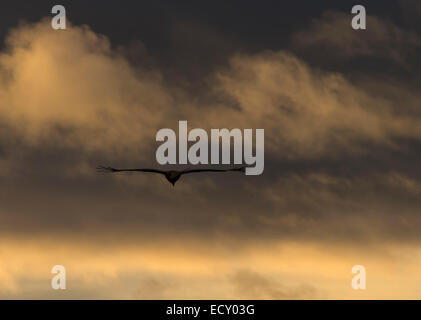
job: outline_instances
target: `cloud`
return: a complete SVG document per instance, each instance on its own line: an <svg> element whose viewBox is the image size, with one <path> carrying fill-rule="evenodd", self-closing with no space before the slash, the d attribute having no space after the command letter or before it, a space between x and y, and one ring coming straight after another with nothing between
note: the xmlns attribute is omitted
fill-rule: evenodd
<svg viewBox="0 0 421 320"><path fill-rule="evenodd" d="M399 182L407 188L418 185L417 176L408 181L409 174L400 167L380 168L379 163L393 153L400 153L402 139L417 141L420 136L419 115L415 107L418 96L402 83L400 89L389 95L380 96L379 92L392 92L387 84L363 88L340 73L320 70L285 50L233 55L229 64L216 70L206 81L209 94L202 96L162 77L158 66L143 68L141 63L135 66L126 59L122 49L115 50L106 38L95 33L87 27L70 26L65 32L52 31L46 20L35 24L21 26L10 33L7 48L0 56L1 73L0 110L2 125L0 173L2 177L1 185L8 189L8 196L4 198L2 215L9 228L31 232L54 232L66 230L71 233L95 227L95 232L140 233L150 236L178 233L201 234L217 237L226 232L248 238L251 233L272 238L313 236L322 241L326 239L322 232L308 232L315 225L321 225L320 230L335 230L339 223L334 217L357 216L351 223L350 231L343 233L343 238L366 237L368 231L361 227L360 214L355 212L366 200L367 191L376 189L380 180L388 186L378 190L369 205L360 213L381 216L385 211L391 214L400 205L409 210L405 214L408 220L416 202L410 207L405 205L405 194L389 185ZM188 120L189 128L265 128L266 166L265 174L251 180L231 173L228 180L220 176L186 177L169 193L167 181L152 175L98 176L92 168L99 163L121 166L156 165L154 161L155 133L162 127L176 128L179 119ZM282 221L283 235L277 234L267 221ZM384 209L389 202L391 194L396 199L392 209ZM386 156L378 158L379 150L387 150ZM374 157L369 164L364 157ZM401 105L402 96L408 104ZM296 223L302 228L298 233Z"/></svg>
<svg viewBox="0 0 421 320"><path fill-rule="evenodd" d="M421 204L419 200L420 188L419 180L397 173L382 174L378 173L361 176L332 175L322 172L313 172L309 174L289 174L279 179L277 183L271 185L261 190L255 189L273 205L272 210L266 214L260 215L259 223L265 226L268 234L279 232L286 238L293 238L300 234L303 239L318 239L327 243L340 240L345 243L360 243L365 245L375 243L381 238L383 243L415 243L419 241L417 227L421 222L417 214L418 209Z"/></svg>
<svg viewBox="0 0 421 320"><path fill-rule="evenodd" d="M400 103L392 99L387 99L368 93L350 82L340 73L325 72L312 68L307 64L289 53L281 51L262 53L250 56L236 56L232 59L230 68L218 75L221 92L237 107L238 111L227 111L225 117L219 121L225 125L236 122L246 126L265 128L265 140L270 152L279 156L292 157L315 157L343 152L350 153L363 151L365 143L384 144L391 144L394 138L420 138L420 126L414 118L395 111ZM217 122L217 116L215 112L211 119Z"/></svg>
<svg viewBox="0 0 421 320"><path fill-rule="evenodd" d="M323 14L322 17L314 19L308 28L296 32L292 35L291 42L293 49L304 55L309 54L323 59L332 63L339 60L351 61L352 59L364 57L370 57L374 58L378 61L384 59L410 69L407 58L413 56L421 46L421 39L417 34L399 27L390 21L371 15L367 15L367 29L362 31L356 31L351 28L351 14L346 14L341 12L329 11Z"/></svg>
<svg viewBox="0 0 421 320"><path fill-rule="evenodd" d="M27 144L38 145L52 143L60 146L75 147L87 151L118 152L130 150L140 150L146 136L150 137L155 127L171 104L171 97L163 87L159 74L154 72L136 72L125 59L113 50L106 37L93 33L87 26L71 26L64 32L54 32L49 25L49 21L45 20L39 23L21 26L10 33L7 39L7 49L0 55L0 107L0 115Z"/></svg>
<svg viewBox="0 0 421 320"><path fill-rule="evenodd" d="M188 119L190 125L208 128L265 128L267 151L276 157L283 156L278 150L282 148L287 157L331 155L339 150L350 152L360 152L366 143L392 144L394 138L419 138L420 132L419 121L396 110L401 106L395 97L380 97L355 85L339 73L317 70L287 51L257 53L253 55L235 55L231 58L229 66L216 71L207 84L210 94L206 99L200 98L193 92L187 92L176 84L165 82L159 69L133 67L125 57L113 49L105 37L94 33L86 26L70 26L66 32L52 32L47 21L31 25L24 25L10 33L7 42L7 50L0 55L1 74L0 113L3 121L24 143L34 146L52 146L77 149L83 152L99 152L115 158L118 153L123 158L134 157L152 159L155 133L162 127L176 127L179 119ZM335 43L329 34L326 38ZM403 38L397 30L397 38Z"/></svg>
<svg viewBox="0 0 421 320"><path fill-rule="evenodd" d="M316 291L313 287L304 285L296 288L286 288L272 279L267 278L254 272L244 270L236 273L232 276L232 282L235 288L235 294L243 299L253 299L280 300L285 299L289 300L298 299L313 299L317 297Z"/></svg>

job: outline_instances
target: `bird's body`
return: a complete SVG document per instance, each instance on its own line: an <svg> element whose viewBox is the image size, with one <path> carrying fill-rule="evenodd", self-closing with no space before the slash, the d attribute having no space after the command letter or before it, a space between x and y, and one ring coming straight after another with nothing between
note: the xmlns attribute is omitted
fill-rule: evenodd
<svg viewBox="0 0 421 320"><path fill-rule="evenodd" d="M225 172L234 171L245 172L245 167L236 168L228 169L202 169L180 170L172 170L166 171L154 169L117 169L112 167L98 166L97 169L98 172L108 172L112 173L119 172L146 172L163 174L170 183L174 186L175 184L180 178L184 174L202 172Z"/></svg>
<svg viewBox="0 0 421 320"><path fill-rule="evenodd" d="M179 171L167 171L165 174L166 179L173 185L175 185L175 184L181 176L182 173Z"/></svg>

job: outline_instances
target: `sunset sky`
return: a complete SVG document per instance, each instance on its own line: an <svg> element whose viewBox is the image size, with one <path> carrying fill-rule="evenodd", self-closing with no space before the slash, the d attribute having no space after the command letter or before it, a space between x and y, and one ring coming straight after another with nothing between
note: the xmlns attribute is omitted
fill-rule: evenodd
<svg viewBox="0 0 421 320"><path fill-rule="evenodd" d="M0 38L0 299L421 299L421 59L421 2L417 0L291 1L59 1L1 1ZM239 173L186 175L173 187L162 176L140 173L105 175L96 173L95 166L170 168L156 164L156 132L162 128L178 129L178 120L187 120L190 128L252 128L265 130L265 169L262 175L248 176ZM51 7L57 3L66 6L67 30L56 30L51 28ZM359 3L367 9L367 30L351 29L351 7ZM66 290L51 289L51 267L63 264L67 274ZM364 265L367 273L367 290L354 290L351 286L353 265Z"/></svg>

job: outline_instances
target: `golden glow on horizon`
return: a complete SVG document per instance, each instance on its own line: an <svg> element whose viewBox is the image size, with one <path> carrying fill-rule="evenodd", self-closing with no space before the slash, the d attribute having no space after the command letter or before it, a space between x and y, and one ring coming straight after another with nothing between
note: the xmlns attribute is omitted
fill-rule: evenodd
<svg viewBox="0 0 421 320"><path fill-rule="evenodd" d="M421 298L417 283L421 278L421 248L396 246L392 248L379 248L379 252L348 247L317 246L304 243L280 243L258 247L250 246L241 250L230 247L199 244L193 247L190 240L176 244L160 242L156 244L121 244L113 246L92 245L88 243L61 243L60 239L45 241L2 239L0 249L0 295L4 298L19 298L32 297L29 288L52 298L84 297L90 291L101 290L101 297L121 299L128 298L158 298L185 299L190 298L209 299L213 298L250 299L362 299ZM50 272L52 266L57 264L65 266L68 279L66 292L54 292L49 286L53 276ZM367 270L367 291L356 291L351 288L352 265L363 264ZM159 284L150 297L146 293L136 297L137 292L142 292L142 285L149 286L151 282ZM239 290L244 284L235 282L239 277L246 283L248 291Z"/></svg>

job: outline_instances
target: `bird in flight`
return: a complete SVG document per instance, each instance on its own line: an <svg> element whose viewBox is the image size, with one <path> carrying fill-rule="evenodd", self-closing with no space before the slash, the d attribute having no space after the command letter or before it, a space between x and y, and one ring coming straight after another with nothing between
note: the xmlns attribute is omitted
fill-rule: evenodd
<svg viewBox="0 0 421 320"><path fill-rule="evenodd" d="M182 175L191 173L208 172L245 172L246 166L241 167L237 168L225 169L201 169L179 170L170 170L166 171L154 169L117 169L112 167L108 167L100 165L96 168L98 172L105 173L128 172L141 172L158 173L164 175L169 182L174 186L179 179Z"/></svg>

